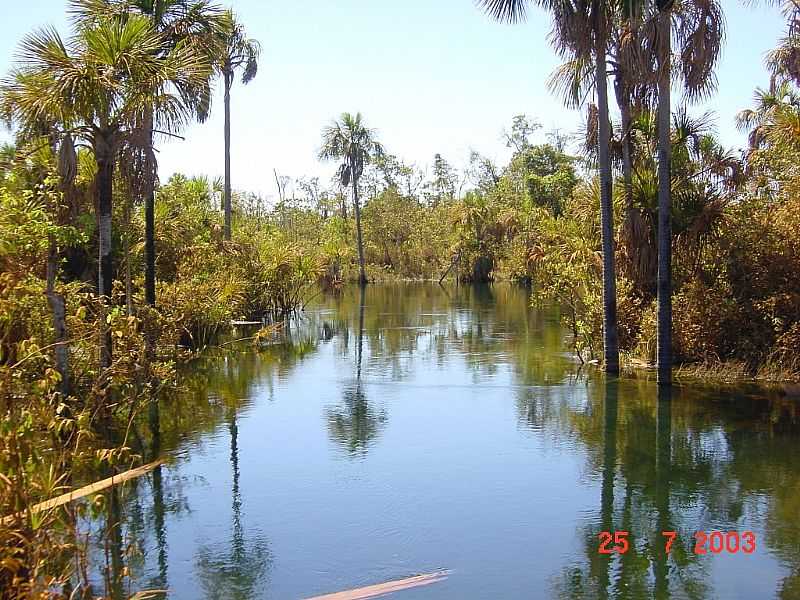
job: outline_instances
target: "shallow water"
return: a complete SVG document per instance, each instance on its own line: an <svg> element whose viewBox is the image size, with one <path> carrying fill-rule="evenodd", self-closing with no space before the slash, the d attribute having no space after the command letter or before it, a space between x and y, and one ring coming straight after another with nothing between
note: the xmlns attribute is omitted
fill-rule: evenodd
<svg viewBox="0 0 800 600"><path fill-rule="evenodd" d="M681 385L668 398L644 378L608 382L574 362L556 312L530 309L525 290L508 286L444 288L431 284L400 284L345 290L340 296L321 299L271 345L257 353L245 347L197 362L183 380L184 392L162 402L158 440L143 431L149 449L173 458L172 464L124 489L120 497L123 519L120 537L93 535L95 563L118 565L123 552L132 566L134 589L169 589L168 598L303 598L444 569L453 571L447 581L397 594L397 598L800 598L800 424L796 402L746 391ZM753 531L756 551L695 555L695 531ZM629 549L625 554L599 555L599 532L628 530ZM669 556L664 553L665 529L678 534Z"/></svg>

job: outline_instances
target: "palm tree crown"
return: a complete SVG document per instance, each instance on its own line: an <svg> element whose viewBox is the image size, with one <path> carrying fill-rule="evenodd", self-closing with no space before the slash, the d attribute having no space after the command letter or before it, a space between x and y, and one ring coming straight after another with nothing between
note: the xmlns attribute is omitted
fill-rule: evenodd
<svg viewBox="0 0 800 600"><path fill-rule="evenodd" d="M337 174L338 178L341 184L346 187L350 185L352 180L358 180L363 173L364 166L373 161L384 154L384 148L375 138L376 134L374 130L365 126L360 112L354 116L348 113L343 113L338 121L334 122L323 130L323 144L319 154L320 160L343 160Z"/></svg>
<svg viewBox="0 0 800 600"><path fill-rule="evenodd" d="M223 28L224 42L219 61L219 68L225 78L232 82L235 72L242 70L241 82L246 84L253 80L257 73L259 56L261 51L261 47L258 41L247 37L243 24L238 20L232 11L228 10L223 15Z"/></svg>

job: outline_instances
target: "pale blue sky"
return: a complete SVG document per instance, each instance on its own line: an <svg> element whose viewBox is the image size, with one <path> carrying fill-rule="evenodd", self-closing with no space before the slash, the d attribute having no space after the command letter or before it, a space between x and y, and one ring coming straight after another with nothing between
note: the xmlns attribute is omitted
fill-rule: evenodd
<svg viewBox="0 0 800 600"><path fill-rule="evenodd" d="M465 164L471 147L501 161L508 157L499 135L515 113L531 114L547 129L555 127L573 133L580 125L580 113L566 109L547 90L546 79L558 62L546 40L550 22L544 12L532 11L528 23L512 26L493 23L475 7L473 0L407 0L400 2L365 0L307 0L289 3L258 0L233 0L230 4L264 48L258 77L247 86L237 85L233 91L233 188L274 196L273 168L287 176L318 175L326 182L334 169L316 161L322 127L343 111L362 111L369 125L375 128L389 151L424 168L438 151L457 167ZM729 32L719 73L719 92L707 105L717 113L720 135L727 146L740 147L745 137L734 129L733 116L750 102L754 88L768 83L762 58L782 34L783 22L777 9L744 7L741 0L724 0ZM174 172L219 176L223 171L221 95L216 96L212 118L204 124L187 128L185 142L161 143L159 157L162 180ZM5 9L0 25L0 72L7 73L18 41L34 27L51 24L66 32L65 0L30 0Z"/></svg>

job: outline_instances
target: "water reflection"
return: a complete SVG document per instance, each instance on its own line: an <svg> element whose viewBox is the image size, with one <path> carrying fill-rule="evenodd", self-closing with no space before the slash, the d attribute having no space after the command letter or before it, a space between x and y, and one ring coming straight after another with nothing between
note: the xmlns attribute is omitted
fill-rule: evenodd
<svg viewBox="0 0 800 600"><path fill-rule="evenodd" d="M356 371L355 380L345 385L343 392L343 406L330 409L327 416L328 425L332 438L351 454L356 455L365 453L371 442L376 438L386 422L386 415L384 410L378 410L369 405L362 381L362 369L364 333L365 289L360 285L356 353Z"/></svg>
<svg viewBox="0 0 800 600"><path fill-rule="evenodd" d="M656 533L674 531L670 511L670 477L672 466L671 456L672 438L671 415L671 395L672 391L670 386L658 386L656 422L655 502L657 517L657 524ZM655 584L654 597L658 600L669 598L669 584L670 574L665 545L663 550L656 548L653 568Z"/></svg>
<svg viewBox="0 0 800 600"><path fill-rule="evenodd" d="M569 342L554 310L531 310L527 291L509 286L449 288L414 284L346 289L340 296L325 298L260 348L236 344L196 362L142 428L147 456L170 455L176 462L125 488L119 500L122 539L104 536L97 564L129 562L143 589L170 588L169 598L297 598L444 567L455 570L448 583L426 592L425 597L640 598L800 597L800 422L797 403L742 388L714 389L688 385L662 390L646 379L606 379L580 369L568 352ZM760 550L752 556L695 555L695 531L742 531L755 530ZM623 554L599 554L599 532L629 531L629 550ZM132 561L124 550L132 545L143 548L143 558ZM668 555L662 531L678 532Z"/></svg>
<svg viewBox="0 0 800 600"><path fill-rule="evenodd" d="M266 539L257 530L252 528L246 534L242 521L242 499L239 487L240 472L239 468L238 431L235 409L230 408L227 417L230 436L230 459L232 475L232 529L230 539L222 543L204 544L198 549L196 559L196 570L206 597L210 599L222 599L243 600L256 597L259 592L268 586L267 574L272 560Z"/></svg>

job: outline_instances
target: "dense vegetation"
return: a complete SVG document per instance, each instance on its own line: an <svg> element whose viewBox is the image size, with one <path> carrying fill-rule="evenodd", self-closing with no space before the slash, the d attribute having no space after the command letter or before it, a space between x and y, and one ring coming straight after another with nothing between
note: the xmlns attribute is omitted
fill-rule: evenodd
<svg viewBox="0 0 800 600"><path fill-rule="evenodd" d="M569 152L563 136L536 143L538 124L519 114L505 135L514 156L502 166L475 152L463 173L436 154L429 174L391 154L359 115L345 114L322 132L320 158L341 163L329 187L312 178L280 179L278 203L231 189L229 93L238 74L246 84L256 75L260 49L231 12L202 1L73 0L74 31L66 41L51 29L31 33L20 45L21 59L0 88L0 111L17 138L0 152L0 516L0 588L2 597L49 596L86 583L72 558L78 545L73 516L56 511L33 513L31 506L78 482L86 469L114 472L139 460L131 425L175 379L175 365L212 343L237 319L281 320L299 309L318 289L391 278L454 278L468 284L506 278L532 287L531 302L558 304L580 360L604 356L608 370L616 370L616 355L660 364L659 378L668 383L673 360L776 378L800 377L800 116L794 11L788 11L789 33L770 57L769 85L741 115L739 125L750 132L750 148L740 157L717 142L709 117L669 103L669 72L678 73L688 101L710 93L722 35L722 11L715 2L615 3L582 2L566 17L561 2L542 3L554 15L556 48L566 61L551 83L574 106L593 94L580 151ZM207 116L215 76L225 82L225 178L221 182L175 175L159 186L154 143ZM524 16L524 2L488 0L481 3L493 17L514 21ZM605 76L609 63L621 122L610 122ZM672 23L677 48L663 43Z"/></svg>

